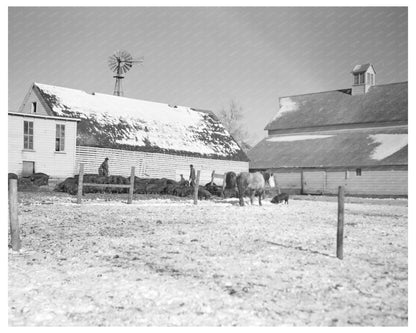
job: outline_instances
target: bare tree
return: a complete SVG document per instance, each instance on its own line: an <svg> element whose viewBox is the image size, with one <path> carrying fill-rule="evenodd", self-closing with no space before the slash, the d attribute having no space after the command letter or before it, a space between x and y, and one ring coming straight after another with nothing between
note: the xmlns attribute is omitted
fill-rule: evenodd
<svg viewBox="0 0 416 333"><path fill-rule="evenodd" d="M227 130L233 137L244 151L250 150L251 146L247 143L248 137L248 133L243 124L242 123L244 116L242 107L237 104L234 100L231 100L228 108L224 108L219 111L217 115L221 122Z"/></svg>

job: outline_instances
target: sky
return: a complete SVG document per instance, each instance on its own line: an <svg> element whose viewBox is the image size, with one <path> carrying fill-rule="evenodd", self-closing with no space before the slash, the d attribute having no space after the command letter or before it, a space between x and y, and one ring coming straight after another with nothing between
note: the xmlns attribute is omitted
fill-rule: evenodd
<svg viewBox="0 0 416 333"><path fill-rule="evenodd" d="M218 112L234 101L242 108L244 115L243 124L249 135L247 140L252 146L268 134L263 129L278 110L279 97L351 87L352 77L350 72L355 65L371 62L375 66L377 84L408 81L408 10L404 7L163 7L8 7L8 107L10 111L16 111L32 83L36 82L95 92L112 94L115 81L107 63L109 57L117 50L126 50L136 58L144 57L143 65L134 65L123 80L124 96L163 103L186 106Z"/></svg>

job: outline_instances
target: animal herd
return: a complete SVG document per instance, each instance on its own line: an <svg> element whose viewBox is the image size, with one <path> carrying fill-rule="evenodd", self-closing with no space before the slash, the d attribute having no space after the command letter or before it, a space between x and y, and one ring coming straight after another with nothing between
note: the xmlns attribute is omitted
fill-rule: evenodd
<svg viewBox="0 0 416 333"><path fill-rule="evenodd" d="M222 187L218 186L214 183L208 183L204 186L199 186L198 191L198 197L201 199L209 199L212 195L227 198L234 197L238 197L240 206L244 206L244 196L249 196L251 205L257 195L260 207L265 196L265 188L272 174L269 172L256 172L252 173L246 172L242 172L238 174L232 171L226 173L225 181ZM134 184L134 193L153 194L169 194L183 197L192 195L193 188L172 180L164 178L143 178L135 177ZM120 176L100 176L93 174L86 174L84 177L84 182L102 184L129 184L131 179ZM56 186L55 190L69 193L73 195L77 193L78 187L78 174L74 177L68 178ZM107 191L120 193L128 190L120 188L96 188L87 186L83 188L83 193L99 192ZM36 185L43 185L48 184L48 175L39 173L29 179ZM288 193L279 193L270 201L276 204L283 203L288 204L289 198ZM17 175L9 174L9 178L17 178Z"/></svg>

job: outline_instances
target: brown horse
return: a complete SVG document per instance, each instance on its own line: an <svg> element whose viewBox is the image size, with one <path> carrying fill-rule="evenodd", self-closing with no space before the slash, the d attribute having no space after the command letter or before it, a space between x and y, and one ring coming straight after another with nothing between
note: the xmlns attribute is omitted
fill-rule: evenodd
<svg viewBox="0 0 416 333"><path fill-rule="evenodd" d="M265 181L263 175L259 172L251 173L245 172L241 172L237 177L237 184L239 195L239 202L240 206L244 206L244 202L243 198L244 194L247 190L250 197L251 204L253 204L254 196L258 194L259 201L259 205L262 206L261 199L264 192L265 185Z"/></svg>

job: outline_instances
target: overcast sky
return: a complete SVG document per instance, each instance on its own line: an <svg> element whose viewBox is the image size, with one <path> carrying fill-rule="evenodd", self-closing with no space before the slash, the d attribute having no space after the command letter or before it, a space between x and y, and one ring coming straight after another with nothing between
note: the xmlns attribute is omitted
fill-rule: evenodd
<svg viewBox="0 0 416 333"><path fill-rule="evenodd" d="M356 64L371 62L375 66L377 84L407 81L408 55L408 23L407 8L393 7L317 8L291 8L279 7L257 8L248 7L162 8L139 7L109 8L54 8L9 8L9 110L16 111L32 82L36 82L95 92L112 94L114 87L113 75L107 65L107 59L115 50L124 49L137 57L144 56L144 64L132 68L124 80L124 95L128 97L218 111L234 100L244 109L245 125L250 134L249 142L254 144L266 135L264 128L278 110L278 97L351 87L352 80L350 72Z"/></svg>

